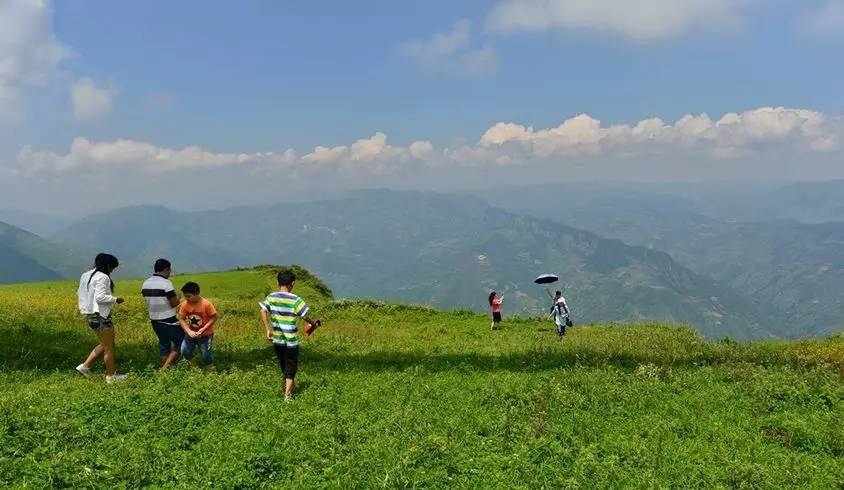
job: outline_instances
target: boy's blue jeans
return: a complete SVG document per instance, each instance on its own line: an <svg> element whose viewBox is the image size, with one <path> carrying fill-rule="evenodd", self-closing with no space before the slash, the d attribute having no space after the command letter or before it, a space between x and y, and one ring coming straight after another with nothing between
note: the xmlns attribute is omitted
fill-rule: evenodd
<svg viewBox="0 0 844 490"><path fill-rule="evenodd" d="M193 358L194 354L194 349L198 344L202 357L203 364L213 364L213 353L212 349L213 339L213 335L209 336L202 336L195 338L185 334L181 347L181 354L184 358L189 360Z"/></svg>

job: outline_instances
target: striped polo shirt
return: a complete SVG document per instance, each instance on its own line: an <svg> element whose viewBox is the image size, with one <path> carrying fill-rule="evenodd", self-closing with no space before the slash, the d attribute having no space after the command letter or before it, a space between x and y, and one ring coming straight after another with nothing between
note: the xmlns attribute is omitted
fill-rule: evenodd
<svg viewBox="0 0 844 490"><path fill-rule="evenodd" d="M275 292L268 295L264 301L259 303L260 307L269 314L273 330L273 344L291 347L299 347L299 339L297 325L297 317L306 317L310 309L303 300L295 294L286 292Z"/></svg>
<svg viewBox="0 0 844 490"><path fill-rule="evenodd" d="M178 307L173 308L170 304L170 298L175 298L177 294L171 281L157 274L155 274L145 281L142 286L142 294L147 304L150 320L155 321L166 321L166 323L178 323L176 316Z"/></svg>

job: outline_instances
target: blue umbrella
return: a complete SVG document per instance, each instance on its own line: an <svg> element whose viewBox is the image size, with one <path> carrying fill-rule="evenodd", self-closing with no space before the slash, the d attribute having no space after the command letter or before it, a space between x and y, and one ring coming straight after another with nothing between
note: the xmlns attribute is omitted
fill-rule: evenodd
<svg viewBox="0 0 844 490"><path fill-rule="evenodd" d="M534 281L537 284L548 284L556 282L559 280L558 276L551 274L544 274L537 277Z"/></svg>

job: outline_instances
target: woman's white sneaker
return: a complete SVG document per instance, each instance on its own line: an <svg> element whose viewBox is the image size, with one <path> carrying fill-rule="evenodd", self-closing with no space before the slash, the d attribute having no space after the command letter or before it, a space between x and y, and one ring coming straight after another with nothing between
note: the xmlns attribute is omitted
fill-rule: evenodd
<svg viewBox="0 0 844 490"><path fill-rule="evenodd" d="M122 381L126 379L126 375L124 374L115 374L110 376L106 374L106 382L108 383L112 383L118 381Z"/></svg>
<svg viewBox="0 0 844 490"><path fill-rule="evenodd" d="M84 366L84 364L80 364L80 365L76 367L76 371L83 375L83 376L87 377L91 375L91 369Z"/></svg>

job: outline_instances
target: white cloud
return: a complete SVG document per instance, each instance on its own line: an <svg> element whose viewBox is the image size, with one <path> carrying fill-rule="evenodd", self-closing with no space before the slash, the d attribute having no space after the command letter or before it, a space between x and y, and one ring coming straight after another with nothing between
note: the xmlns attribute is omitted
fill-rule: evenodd
<svg viewBox="0 0 844 490"><path fill-rule="evenodd" d="M467 20L459 20L454 23L451 31L446 33L438 33L426 40L416 40L405 42L399 46L399 52L413 60L424 68L436 70L440 69L453 70L458 69L470 73L479 73L493 70L497 65L497 57L492 47L488 44L480 47L474 47L472 37L472 23Z"/></svg>
<svg viewBox="0 0 844 490"><path fill-rule="evenodd" d="M498 57L492 46L486 45L479 49L466 52L463 58L463 65L468 72L473 73L483 73L492 71L498 66Z"/></svg>
<svg viewBox="0 0 844 490"><path fill-rule="evenodd" d="M453 56L463 49L468 45L471 26L470 22L466 20L459 20L455 22L451 32L447 33L437 33L429 39L425 41L409 41L401 46L401 50L421 63L426 64L433 64L439 62L441 59Z"/></svg>
<svg viewBox="0 0 844 490"><path fill-rule="evenodd" d="M576 115L555 127L539 129L511 122L500 122L489 128L475 144L463 142L444 148L436 148L430 141L418 140L405 147L388 144L387 136L380 132L350 144L330 147L320 145L301 157L292 148L279 152L247 153L217 153L193 145L180 149L163 148L149 143L130 140L95 142L77 137L65 154L25 147L18 155L18 171L30 174L41 172L105 173L131 171L154 174L194 169L247 168L309 174L325 172L362 176L373 175L396 175L422 168L467 168L489 166L565 165L570 160L587 160L597 167L609 161L623 161L631 159L705 163L732 159L739 163L747 156L761 156L775 161L786 154L800 155L806 160L810 155L839 151L844 130L842 121L811 110L765 107L738 113L728 113L715 120L704 114L683 116L671 125L658 118L649 118L630 124L605 125L587 114Z"/></svg>
<svg viewBox="0 0 844 490"><path fill-rule="evenodd" d="M804 18L803 26L805 31L811 34L829 34L833 35L844 36L844 0L828 0L828 2L820 9L810 14Z"/></svg>
<svg viewBox="0 0 844 490"><path fill-rule="evenodd" d="M68 152L64 154L25 147L18 153L19 170L29 173L36 173L42 171L103 173L128 170L143 173L162 173L196 169L210 169L230 167L260 167L272 170L344 170L355 171L362 169L371 173L390 172L402 168L402 164L417 160L429 154L433 148L429 141L416 141L406 148L388 145L386 135L379 132L370 138L358 140L350 145L330 147L318 146L310 153L300 157L293 149L275 152L241 153L215 153L197 146L190 146L180 149L163 148L146 142L124 139L108 142L96 142L80 137L74 139Z"/></svg>
<svg viewBox="0 0 844 490"><path fill-rule="evenodd" d="M341 169L363 169L376 174L387 173L401 168L404 163L415 157L409 148L395 147L387 143L387 137L384 133L378 132L370 138L357 140L349 146L337 146L330 148L319 146L309 153L302 157L301 162L319 165L327 165Z"/></svg>
<svg viewBox="0 0 844 490"><path fill-rule="evenodd" d="M499 123L488 130L479 141L479 147L501 150L508 148L511 153L521 156L522 161L527 162L557 157L599 155L624 157L634 155L685 152L692 152L714 158L721 158L763 151L767 148L783 146L802 151L828 151L837 148L838 129L829 123L822 114L811 110L765 107L738 113L728 113L715 122L706 114L684 116L673 124L667 124L658 118L644 119L632 125L624 124L605 126L585 113L567 120L557 127L538 130L513 123Z"/></svg>
<svg viewBox="0 0 844 490"><path fill-rule="evenodd" d="M738 20L738 9L747 0L529 0L503 0L496 5L489 14L487 22L491 29L501 32L583 29L597 30L621 35L635 41L648 41L673 37L703 26L722 26L726 24L735 24Z"/></svg>
<svg viewBox="0 0 844 490"><path fill-rule="evenodd" d="M413 158L422 159L431 154L434 150L433 144L429 141L416 141L408 147L410 154Z"/></svg>
<svg viewBox="0 0 844 490"><path fill-rule="evenodd" d="M47 85L57 74L59 64L71 55L71 50L57 40L52 30L51 20L52 16L51 5L48 0L1 0L0 5L0 117L15 117L18 113L25 90L31 87Z"/></svg>
<svg viewBox="0 0 844 490"><path fill-rule="evenodd" d="M71 88L71 99L74 116L78 120L87 121L105 118L111 114L112 110L112 102L116 92L116 88L109 86L98 86L91 78L82 78L74 83Z"/></svg>
<svg viewBox="0 0 844 490"><path fill-rule="evenodd" d="M157 173L199 168L203 169L228 167L269 162L281 165L294 161L296 156L287 152L279 153L214 153L197 146L190 146L180 149L164 148L148 143L125 139L121 139L111 142L93 142L85 138L77 137L72 142L68 153L62 155L51 151L36 151L28 146L22 149L18 156L18 160L27 172L37 172L42 170L57 171L83 171L102 172L130 170Z"/></svg>

